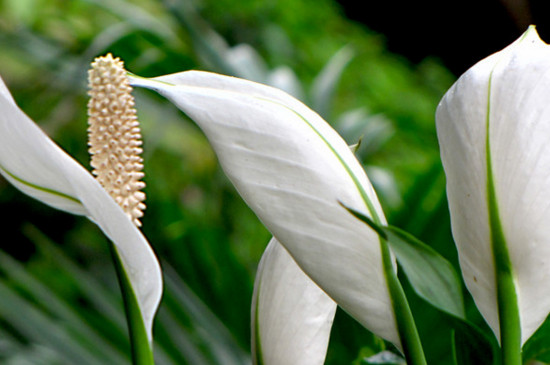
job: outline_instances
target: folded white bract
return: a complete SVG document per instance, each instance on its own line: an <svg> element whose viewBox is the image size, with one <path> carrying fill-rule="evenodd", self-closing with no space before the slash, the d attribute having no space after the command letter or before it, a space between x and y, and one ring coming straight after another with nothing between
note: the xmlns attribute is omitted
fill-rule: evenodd
<svg viewBox="0 0 550 365"><path fill-rule="evenodd" d="M451 213L453 235L457 245L463 277L479 309L496 336L500 338L496 260L504 264L499 270L510 270L515 288L521 328L521 343L525 342L544 321L550 310L550 296L547 289L550 278L550 160L550 47L540 40L532 26L521 38L503 50L481 61L465 73L444 96L437 110L437 129L447 181L447 190Z"/></svg>
<svg viewBox="0 0 550 365"><path fill-rule="evenodd" d="M351 215L341 204L364 213L380 223L386 222L375 193L362 167L341 137L319 116L296 99L277 89L245 80L205 72L189 71L150 79L130 76L131 84L152 89L165 96L196 122L204 132L214 149L225 172L243 198L279 242L283 245L303 271L339 305L367 328L379 336L401 346L382 262L381 244L378 235L365 224ZM273 341L283 335L284 325L267 332ZM303 348L295 348L288 351L303 351ZM324 336L319 336L319 341L325 341ZM324 326L324 331L330 330L330 326Z"/></svg>

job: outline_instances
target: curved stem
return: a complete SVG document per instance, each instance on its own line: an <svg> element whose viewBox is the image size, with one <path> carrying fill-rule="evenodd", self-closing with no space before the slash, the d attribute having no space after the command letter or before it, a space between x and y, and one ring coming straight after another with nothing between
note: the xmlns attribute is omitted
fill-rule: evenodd
<svg viewBox="0 0 550 365"><path fill-rule="evenodd" d="M522 365L521 348L521 328L519 308L513 270L500 220L498 214L498 206L494 189L492 174L489 174L488 181L489 199L489 216L492 248L496 278L498 310L500 333L502 361L502 365Z"/></svg>
<svg viewBox="0 0 550 365"><path fill-rule="evenodd" d="M136 298L135 294L120 258L117 250L114 244L110 244L110 250L114 262L117 275L122 294L129 333L133 365L154 365L154 360L152 346L149 340L139 305Z"/></svg>
<svg viewBox="0 0 550 365"><path fill-rule="evenodd" d="M385 275L389 290L398 331L402 346L404 355L408 365L427 365L425 357L414 319L402 286L397 277L396 273L393 269L393 263L391 259L390 250L387 241L381 238L380 242Z"/></svg>
<svg viewBox="0 0 550 365"><path fill-rule="evenodd" d="M391 253L386 234L380 226L381 220L376 214L375 209L371 210L372 218L371 218L340 203L345 208L353 215L365 223L377 233L379 238L383 269L384 275L388 289L399 337L406 360L408 365L427 365L425 357L414 319L405 294L400 282L394 269Z"/></svg>
<svg viewBox="0 0 550 365"><path fill-rule="evenodd" d="M502 365L522 365L521 346L521 330L519 316L519 311L513 278L509 273L504 272L499 274L497 279L498 287L499 319L500 325L501 343Z"/></svg>

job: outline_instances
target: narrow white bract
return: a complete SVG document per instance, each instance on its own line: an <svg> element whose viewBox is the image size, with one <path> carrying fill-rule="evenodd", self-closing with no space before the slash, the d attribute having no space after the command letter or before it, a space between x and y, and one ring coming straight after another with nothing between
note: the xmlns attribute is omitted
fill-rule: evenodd
<svg viewBox="0 0 550 365"><path fill-rule="evenodd" d="M453 235L457 246L464 281L481 313L497 337L501 337L495 262L493 254L490 212L493 208L489 202L488 179L492 180L496 203L492 214L498 215L516 286L523 344L539 327L550 313L550 297L547 292L550 279L550 147L548 140L550 133L550 46L541 41L533 26L515 42L501 51L479 62L460 77L443 98L436 113L436 123L443 165L445 169Z"/></svg>
<svg viewBox="0 0 550 365"><path fill-rule="evenodd" d="M109 54L105 56L96 58L92 64L88 74L90 91L90 99L88 105L88 121L89 151L92 157L90 165L94 168L93 173L101 184L137 226L142 226L139 220L143 215L145 194L141 191L145 185L141 180L144 176L141 154L141 136L130 85L122 61Z"/></svg>

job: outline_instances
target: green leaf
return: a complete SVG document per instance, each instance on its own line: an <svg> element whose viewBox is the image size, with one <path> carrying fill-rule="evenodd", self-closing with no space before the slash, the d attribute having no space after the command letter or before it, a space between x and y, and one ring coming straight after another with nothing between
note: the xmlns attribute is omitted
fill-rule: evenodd
<svg viewBox="0 0 550 365"><path fill-rule="evenodd" d="M353 57L354 53L350 46L344 46L332 57L319 74L314 81L312 88L312 95L313 109L317 111L322 117L327 118L329 117L332 101L336 87L341 77L344 70Z"/></svg>
<svg viewBox="0 0 550 365"><path fill-rule="evenodd" d="M389 226L384 228L387 235L390 246L416 293L421 297L439 309L456 316L460 318L465 318L464 307L460 281L459 277L451 264L434 250L408 233L397 228Z"/></svg>
<svg viewBox="0 0 550 365"><path fill-rule="evenodd" d="M539 328L530 338L523 347L523 357L525 363L530 363L526 360L536 360L545 363L550 363L550 343L548 340L550 337L550 317L547 317L546 321Z"/></svg>
<svg viewBox="0 0 550 365"><path fill-rule="evenodd" d="M101 283L96 276L85 270L61 248L46 235L35 226L28 223L23 226L22 230L24 234L36 247L41 254L48 260L53 261L57 263L57 273L60 277L64 277L68 284L66 285L74 285L79 291L85 300L89 301L102 315L110 325L110 333L115 331L126 336L126 324L125 319L116 296Z"/></svg>
<svg viewBox="0 0 550 365"><path fill-rule="evenodd" d="M478 328L467 322L456 319L454 322L454 326L455 330L453 334L453 355L454 365L485 365L494 364L496 359L494 352L495 349L486 335L481 332Z"/></svg>
<svg viewBox="0 0 550 365"><path fill-rule="evenodd" d="M158 326L166 329L171 340L179 349L186 359L188 364L218 364L237 365L251 363L250 355L244 351L224 324L212 311L188 286L168 263L163 263L163 269L165 277L166 292L163 301L163 315L159 317Z"/></svg>
<svg viewBox="0 0 550 365"><path fill-rule="evenodd" d="M44 312L35 304L31 303L15 290L11 288L2 280L0 283L0 297L2 298L0 306L0 317L8 319L11 326L20 334L34 343L38 343L50 348L54 348L63 358L67 363L89 365L100 365L105 363L100 352L91 350L81 343L57 320Z"/></svg>
<svg viewBox="0 0 550 365"><path fill-rule="evenodd" d="M34 276L19 263L8 255L0 251L0 266L7 277L35 298L44 310L44 314L50 313L56 318L62 318L65 329L69 330L70 335L76 341L79 339L86 339L81 343L89 349L96 349L89 356L96 356L98 362L108 358L111 362L123 363L126 359L123 353L103 337L92 327L85 320L63 297L42 283L39 279Z"/></svg>
<svg viewBox="0 0 550 365"><path fill-rule="evenodd" d="M382 226L375 223L368 217L352 209L346 207L353 215L367 224L383 238L387 240L399 263L403 269L414 291L422 298L445 313L451 322L454 329L454 353L455 365L493 364L497 345L475 326L466 319L459 277L450 263L430 247L403 230L390 226Z"/></svg>
<svg viewBox="0 0 550 365"><path fill-rule="evenodd" d="M465 319L465 315L460 280L452 265L432 248L401 229L395 227L378 225L369 218L361 213L346 207L353 215L367 224L383 238L387 240L391 248L415 292L422 298L437 308L458 318Z"/></svg>

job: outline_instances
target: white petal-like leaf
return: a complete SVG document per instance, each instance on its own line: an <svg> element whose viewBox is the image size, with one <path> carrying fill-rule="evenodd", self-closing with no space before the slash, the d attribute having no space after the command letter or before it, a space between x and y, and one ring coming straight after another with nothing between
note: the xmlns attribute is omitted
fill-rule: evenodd
<svg viewBox="0 0 550 365"><path fill-rule="evenodd" d="M465 73L445 95L437 111L437 127L443 163L447 177L447 188L451 214L453 235L458 247L461 267L464 279L478 307L495 334L499 337L499 325L494 261L492 253L488 205L488 170L491 170L499 217L516 281L523 343L527 340L546 318L550 310L550 297L546 289L550 280L550 146L548 141L550 134L550 47L540 40L532 27L519 39L510 46L478 63ZM491 164L488 169L488 152Z"/></svg>
<svg viewBox="0 0 550 365"><path fill-rule="evenodd" d="M263 85L240 79L204 72L191 71L150 79L130 77L132 85L150 88L165 96L194 120L205 133L217 154L224 171L247 203L276 238L290 253L304 272L345 310L374 333L400 346L391 303L383 271L379 238L373 231L346 211L340 203L386 222L374 191L361 166L340 136L319 116L297 100L282 91Z"/></svg>
<svg viewBox="0 0 550 365"><path fill-rule="evenodd" d="M0 153L0 173L17 188L29 195L56 208L75 214L85 215L97 224L115 245L138 300L148 335L151 341L152 321L160 300L162 289L162 281L160 267L155 255L147 241L122 210L86 169L61 149L29 118L19 109L0 77Z"/></svg>
<svg viewBox="0 0 550 365"><path fill-rule="evenodd" d="M252 329L253 357L255 364L274 365L282 364L289 365L324 365L332 325L337 305L301 270L287 251L280 243L272 239L264 253L257 272L252 307Z"/></svg>

